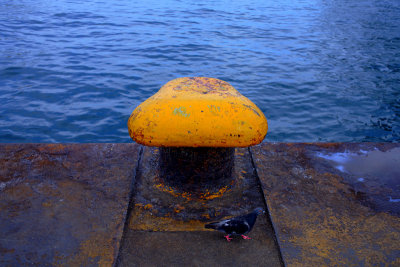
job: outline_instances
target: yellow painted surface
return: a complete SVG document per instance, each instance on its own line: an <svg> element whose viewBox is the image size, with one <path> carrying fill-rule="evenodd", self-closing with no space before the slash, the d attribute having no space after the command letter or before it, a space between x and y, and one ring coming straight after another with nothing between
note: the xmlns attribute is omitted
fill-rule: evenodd
<svg viewBox="0 0 400 267"><path fill-rule="evenodd" d="M162 87L159 91L136 108L131 115L128 121L129 133L132 139L141 144L149 146L180 147L245 147L260 143L266 135L268 127L266 118L260 109L247 98L242 95L228 83L214 78L199 77L189 78L185 77L172 80Z"/></svg>

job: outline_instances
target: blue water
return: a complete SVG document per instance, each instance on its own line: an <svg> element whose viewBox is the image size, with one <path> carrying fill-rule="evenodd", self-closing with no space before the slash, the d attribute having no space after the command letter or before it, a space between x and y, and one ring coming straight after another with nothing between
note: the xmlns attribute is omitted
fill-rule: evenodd
<svg viewBox="0 0 400 267"><path fill-rule="evenodd" d="M269 131L265 141L375 141L400 142L400 0L311 0L307 1L277 0L183 1L174 0L138 1L128 0L108 1L0 0L0 142L130 142L126 123L130 114L137 105L153 94L167 81L184 76L203 76L219 78L230 83L262 109L269 121Z"/></svg>

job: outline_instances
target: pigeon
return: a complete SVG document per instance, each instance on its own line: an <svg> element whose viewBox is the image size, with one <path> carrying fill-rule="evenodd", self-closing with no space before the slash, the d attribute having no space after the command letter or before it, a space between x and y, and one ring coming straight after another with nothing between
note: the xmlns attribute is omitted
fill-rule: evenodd
<svg viewBox="0 0 400 267"><path fill-rule="evenodd" d="M241 235L243 239L252 239L244 234L246 234L251 231L256 221L257 216L266 212L261 208L256 208L254 211L248 214L224 220L219 222L215 222L205 225L205 228L209 229L213 229L227 234L223 237L225 237L229 243L232 240L231 235Z"/></svg>

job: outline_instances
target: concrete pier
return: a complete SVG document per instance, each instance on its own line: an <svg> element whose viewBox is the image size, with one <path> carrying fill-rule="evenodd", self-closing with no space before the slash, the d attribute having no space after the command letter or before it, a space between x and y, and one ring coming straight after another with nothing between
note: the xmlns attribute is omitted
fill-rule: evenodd
<svg viewBox="0 0 400 267"><path fill-rule="evenodd" d="M135 144L0 144L0 266L9 266L185 266L330 266L334 265L355 266L400 266L400 144L384 143L355 143L309 144L265 143L254 147L236 149L231 179L224 179L222 184L190 186L186 187L164 178L159 163L160 150ZM264 207L269 213L260 215L248 241L237 237L229 244L220 233L203 228L205 223L243 214L258 206Z"/></svg>

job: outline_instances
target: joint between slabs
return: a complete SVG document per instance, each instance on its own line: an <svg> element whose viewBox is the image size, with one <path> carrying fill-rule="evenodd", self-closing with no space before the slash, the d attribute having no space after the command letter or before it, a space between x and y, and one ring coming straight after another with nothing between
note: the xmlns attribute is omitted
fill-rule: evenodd
<svg viewBox="0 0 400 267"><path fill-rule="evenodd" d="M134 206L132 202L134 193L135 191L137 178L140 174L140 167L142 160L144 147L142 146L141 145L139 153L136 167L133 172L132 176L131 187L129 194L128 203L128 205L124 222L123 232L119 243L118 254L115 261L113 265L113 267L117 267L119 264L121 252L125 237L129 227L129 220L133 207Z"/></svg>
<svg viewBox="0 0 400 267"><path fill-rule="evenodd" d="M259 187L260 193L263 199L263 202L267 212L267 216L268 220L269 221L272 228L273 233L274 241L279 253L279 258L282 266L287 266L284 261L283 257L279 240L277 234L274 223L271 216L270 210L267 204L266 197L264 194L263 187L260 179L258 175L257 168L255 164L252 152L250 147L248 147L248 149L254 173L255 178L257 181Z"/></svg>

